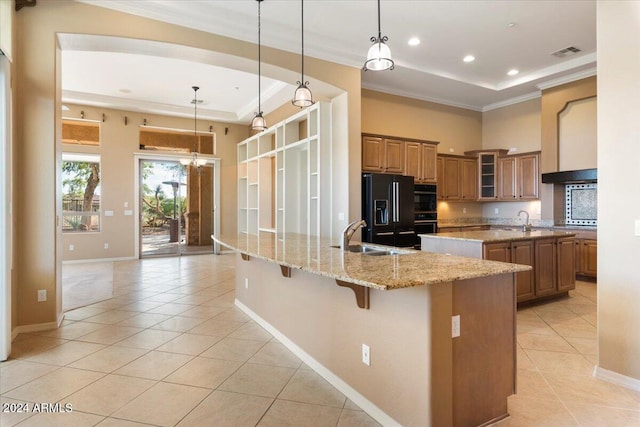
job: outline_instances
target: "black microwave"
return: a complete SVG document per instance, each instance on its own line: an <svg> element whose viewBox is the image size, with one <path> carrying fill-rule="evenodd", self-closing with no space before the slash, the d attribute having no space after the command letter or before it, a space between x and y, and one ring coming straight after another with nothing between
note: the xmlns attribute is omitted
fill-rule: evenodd
<svg viewBox="0 0 640 427"><path fill-rule="evenodd" d="M437 209L437 194L436 185L422 184L415 184L414 187L414 210L416 214L421 213L435 213Z"/></svg>

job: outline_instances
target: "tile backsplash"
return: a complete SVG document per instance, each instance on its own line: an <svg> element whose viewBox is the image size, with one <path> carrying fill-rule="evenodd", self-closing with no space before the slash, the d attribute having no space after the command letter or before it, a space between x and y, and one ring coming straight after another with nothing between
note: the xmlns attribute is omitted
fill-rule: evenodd
<svg viewBox="0 0 640 427"><path fill-rule="evenodd" d="M570 225L597 225L597 183L591 183L589 184L567 184L565 187L565 224Z"/></svg>

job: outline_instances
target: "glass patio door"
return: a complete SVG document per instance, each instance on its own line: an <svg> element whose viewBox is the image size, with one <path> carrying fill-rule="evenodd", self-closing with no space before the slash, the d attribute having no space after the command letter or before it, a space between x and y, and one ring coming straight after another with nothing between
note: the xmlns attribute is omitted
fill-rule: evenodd
<svg viewBox="0 0 640 427"><path fill-rule="evenodd" d="M197 168L181 165L178 159L140 159L139 164L140 183L139 188L140 257L173 256L192 254L210 253L214 250L211 236L214 231L215 202L214 197L214 166L209 164Z"/></svg>
<svg viewBox="0 0 640 427"><path fill-rule="evenodd" d="M140 162L140 213L140 257L167 256L181 255L181 243L184 239L185 223L184 217L187 197L184 168L178 161L166 160L142 160Z"/></svg>

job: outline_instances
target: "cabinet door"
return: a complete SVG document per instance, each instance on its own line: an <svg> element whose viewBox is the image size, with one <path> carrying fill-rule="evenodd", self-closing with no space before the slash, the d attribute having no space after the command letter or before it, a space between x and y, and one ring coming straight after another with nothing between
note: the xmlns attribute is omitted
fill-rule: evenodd
<svg viewBox="0 0 640 427"><path fill-rule="evenodd" d="M574 242L574 258L575 270L576 274L582 274L582 248L583 240L581 239L575 239Z"/></svg>
<svg viewBox="0 0 640 427"><path fill-rule="evenodd" d="M484 244L483 251L483 259L488 260L504 262L511 262L511 244L507 242L508 243L488 243Z"/></svg>
<svg viewBox="0 0 640 427"><path fill-rule="evenodd" d="M595 277L597 276L597 240L588 239L584 239L582 247L582 274Z"/></svg>
<svg viewBox="0 0 640 427"><path fill-rule="evenodd" d="M557 267L558 271L557 282L557 288L559 292L564 292L575 288L575 244L573 238L559 238L557 241Z"/></svg>
<svg viewBox="0 0 640 427"><path fill-rule="evenodd" d="M533 154L531 155L518 156L517 178L518 184L518 199L539 199L538 184L539 180L538 165L539 154Z"/></svg>
<svg viewBox="0 0 640 427"><path fill-rule="evenodd" d="M381 138L364 136L362 144L362 171L380 172L384 172L384 161L385 155L384 140Z"/></svg>
<svg viewBox="0 0 640 427"><path fill-rule="evenodd" d="M404 167L404 141L399 140L385 139L385 166L384 171L388 173L393 173L402 174Z"/></svg>
<svg viewBox="0 0 640 427"><path fill-rule="evenodd" d="M461 198L467 200L476 200L477 198L478 185L477 178L478 178L477 171L477 159L461 159Z"/></svg>
<svg viewBox="0 0 640 427"><path fill-rule="evenodd" d="M460 177L461 161L457 158L444 157L444 200L458 200L461 198L460 189Z"/></svg>
<svg viewBox="0 0 640 427"><path fill-rule="evenodd" d="M536 296L550 295L556 293L557 252L556 239L540 239L535 241L535 270Z"/></svg>
<svg viewBox="0 0 640 427"><path fill-rule="evenodd" d="M504 200L513 200L517 199L516 172L516 157L501 157L498 159L499 193L499 199Z"/></svg>
<svg viewBox="0 0 640 427"><path fill-rule="evenodd" d="M518 264L534 266L534 247L532 239L526 241L516 241L511 243L511 262ZM535 290L534 271L532 270L517 273L516 277L517 281L517 301L520 302L529 300L535 296Z"/></svg>
<svg viewBox="0 0 640 427"><path fill-rule="evenodd" d="M478 196L479 200L494 200L498 197L497 186L497 156L492 153L481 153L478 160L479 166L479 186L480 190Z"/></svg>
<svg viewBox="0 0 640 427"><path fill-rule="evenodd" d="M423 181L422 158L421 159L422 151L422 144L415 142L406 142L404 146L404 157L405 161L403 174L407 176L413 176L416 183Z"/></svg>
<svg viewBox="0 0 640 427"><path fill-rule="evenodd" d="M437 186L437 199L442 201L445 197L445 188L444 184L445 180L444 163L444 158L440 157L437 157L436 162L436 166L437 178L436 182Z"/></svg>
<svg viewBox="0 0 640 427"><path fill-rule="evenodd" d="M422 180L425 182L436 182L437 178L437 169L436 164L437 152L437 148L435 145L423 143L421 146L422 156L421 154L422 168Z"/></svg>

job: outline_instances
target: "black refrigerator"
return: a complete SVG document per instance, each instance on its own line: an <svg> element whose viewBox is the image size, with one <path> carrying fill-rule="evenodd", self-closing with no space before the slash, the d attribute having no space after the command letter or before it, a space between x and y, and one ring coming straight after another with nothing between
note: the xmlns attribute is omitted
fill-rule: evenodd
<svg viewBox="0 0 640 427"><path fill-rule="evenodd" d="M400 247L413 247L415 243L414 214L414 178L409 176L369 173L364 173L362 179L363 218L367 224L362 233L362 241Z"/></svg>

